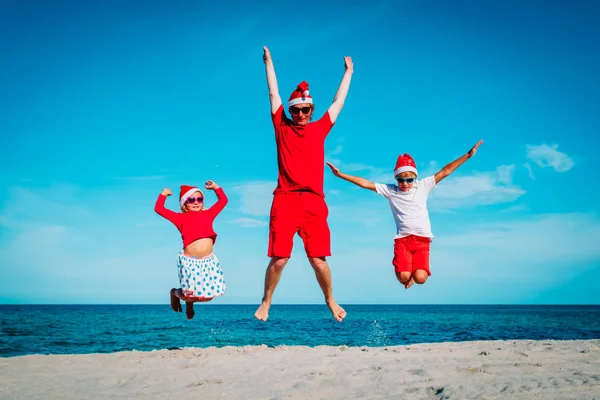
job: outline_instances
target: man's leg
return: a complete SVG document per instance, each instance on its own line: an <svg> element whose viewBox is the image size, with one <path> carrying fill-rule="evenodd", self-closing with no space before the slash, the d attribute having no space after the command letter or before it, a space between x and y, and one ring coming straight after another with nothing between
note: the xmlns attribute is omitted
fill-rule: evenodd
<svg viewBox="0 0 600 400"><path fill-rule="evenodd" d="M272 301L272 297L275 289L280 279L283 269L290 258L284 257L272 257L265 274L264 292L261 304L254 315L258 319L264 321L268 320L268 314Z"/></svg>
<svg viewBox="0 0 600 400"><path fill-rule="evenodd" d="M331 272L327 262L326 257L331 255L330 242L330 230L327 222L328 212L328 208L323 198L317 195L310 193L303 193L302 198L302 206L303 210L302 225L299 234L303 240L306 253L309 261L315 272L316 277L325 298L325 301L336 320L340 322L345 318L346 314L345 310L336 303L333 297L332 288Z"/></svg>
<svg viewBox="0 0 600 400"><path fill-rule="evenodd" d="M335 302L332 292L331 272L325 257L308 257L308 259L315 272L316 277L319 284L324 295L326 303L336 320L340 322L345 318L346 314L345 310Z"/></svg>
<svg viewBox="0 0 600 400"><path fill-rule="evenodd" d="M254 315L257 319L264 321L268 320L268 315L272 300L272 296L281 276L282 271L288 261L292 251L293 245L293 238L297 230L297 218L298 200L299 196L295 195L277 194L274 197L270 214L269 237L268 255L271 259L267 268L265 275L264 292L261 304Z"/></svg>

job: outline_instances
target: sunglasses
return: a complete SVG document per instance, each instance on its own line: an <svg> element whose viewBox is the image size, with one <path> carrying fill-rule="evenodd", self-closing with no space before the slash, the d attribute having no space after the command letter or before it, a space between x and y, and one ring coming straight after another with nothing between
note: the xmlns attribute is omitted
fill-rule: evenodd
<svg viewBox="0 0 600 400"><path fill-rule="evenodd" d="M191 204L195 203L197 201L198 203L202 203L203 201L203 197L191 197L186 200L186 203Z"/></svg>
<svg viewBox="0 0 600 400"><path fill-rule="evenodd" d="M299 114L301 112L305 115L309 114L310 110L311 112L311 107L291 107L290 112L295 115Z"/></svg>
<svg viewBox="0 0 600 400"><path fill-rule="evenodd" d="M396 177L396 179L398 182L399 183L413 183L415 180L415 178L413 177L408 178Z"/></svg>

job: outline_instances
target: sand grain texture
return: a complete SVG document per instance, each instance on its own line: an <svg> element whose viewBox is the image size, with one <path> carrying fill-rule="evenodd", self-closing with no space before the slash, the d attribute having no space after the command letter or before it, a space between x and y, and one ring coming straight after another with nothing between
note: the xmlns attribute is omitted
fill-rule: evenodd
<svg viewBox="0 0 600 400"><path fill-rule="evenodd" d="M193 348L144 352L124 352L109 354L63 355L35 355L0 359L0 399L163 399L173 395L189 398L233 399L461 399L469 398L488 399L600 399L600 340L574 341L496 341L428 344L375 348L281 346L276 348L258 347Z"/></svg>

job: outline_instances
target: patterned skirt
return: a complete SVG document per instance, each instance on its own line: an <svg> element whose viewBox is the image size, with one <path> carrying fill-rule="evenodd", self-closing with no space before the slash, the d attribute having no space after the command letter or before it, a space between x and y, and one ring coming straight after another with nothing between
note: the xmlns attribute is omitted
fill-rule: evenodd
<svg viewBox="0 0 600 400"><path fill-rule="evenodd" d="M185 254L182 250L178 255L177 267L180 284L183 294L187 297L192 297L204 299L210 299L224 294L226 290L226 285L222 269L219 261L214 253L204 257L196 257Z"/></svg>

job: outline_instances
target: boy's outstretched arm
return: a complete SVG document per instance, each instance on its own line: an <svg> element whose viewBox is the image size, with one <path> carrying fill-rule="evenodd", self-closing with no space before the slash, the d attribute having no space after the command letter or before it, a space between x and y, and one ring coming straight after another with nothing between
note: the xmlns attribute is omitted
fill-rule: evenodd
<svg viewBox="0 0 600 400"><path fill-rule="evenodd" d="M336 120L343 107L346 97L348 93L351 80L353 72L353 64L352 59L349 55L344 57L345 71L342 80L334 98L334 100L328 110L330 118L332 123L335 123Z"/></svg>
<svg viewBox="0 0 600 400"><path fill-rule="evenodd" d="M360 187L366 189L373 190L371 191L376 191L375 183L372 182L364 178L353 176L342 172L336 167L332 163L327 162L326 164L331 168L333 174L338 177L355 184Z"/></svg>
<svg viewBox="0 0 600 400"><path fill-rule="evenodd" d="M274 114L279 108L282 104L281 98L279 94L277 81L274 67L270 51L265 45L263 48L264 52L263 56L263 60L265 64L267 81L268 85L271 108L271 112Z"/></svg>
<svg viewBox="0 0 600 400"><path fill-rule="evenodd" d="M478 148L484 141L481 140L475 144L467 153L443 167L439 172L435 174L435 182L436 184L448 176L453 172L466 161L470 158L476 153Z"/></svg>

